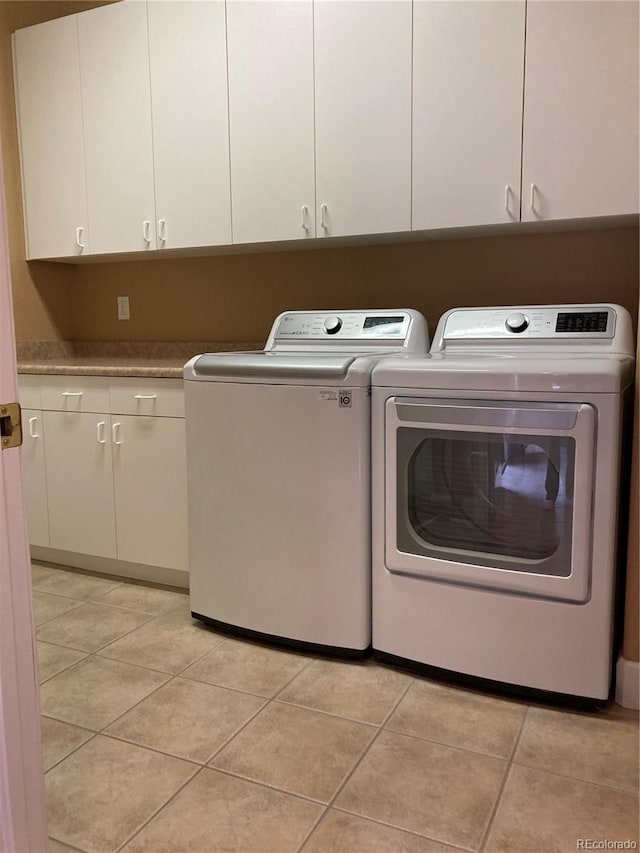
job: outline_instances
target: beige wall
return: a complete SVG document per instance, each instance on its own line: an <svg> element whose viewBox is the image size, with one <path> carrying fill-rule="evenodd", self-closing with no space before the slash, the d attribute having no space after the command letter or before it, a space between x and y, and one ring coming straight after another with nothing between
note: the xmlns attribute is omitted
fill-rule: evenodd
<svg viewBox="0 0 640 853"><path fill-rule="evenodd" d="M446 309L459 305L506 304L534 302L614 301L622 304L636 317L638 305L638 228L458 239L342 248L326 248L200 258L83 265L71 281L70 325L72 338L95 340L264 340L276 314L284 309L414 307L425 313L433 333L438 318ZM116 320L116 296L130 296L131 321Z"/></svg>
<svg viewBox="0 0 640 853"><path fill-rule="evenodd" d="M0 135L3 151L17 340L264 340L275 315L284 309L368 307L416 307L427 316L433 333L438 316L454 305L510 304L532 302L612 301L622 303L636 318L638 310L638 228L628 228L431 241L350 248L311 250L77 266L25 262L18 153L13 98L10 34L14 29L99 5L106 0L84 2L0 0ZM635 443L636 503L631 515L624 652L626 659L639 660L637 433ZM115 296L129 295L132 320L117 322Z"/></svg>

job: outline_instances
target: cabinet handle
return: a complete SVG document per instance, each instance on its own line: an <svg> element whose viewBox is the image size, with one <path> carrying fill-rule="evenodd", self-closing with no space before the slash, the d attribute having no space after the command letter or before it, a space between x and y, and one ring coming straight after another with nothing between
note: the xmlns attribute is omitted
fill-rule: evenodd
<svg viewBox="0 0 640 853"><path fill-rule="evenodd" d="M166 219L158 219L158 237L161 242L166 244Z"/></svg>
<svg viewBox="0 0 640 853"><path fill-rule="evenodd" d="M147 395L143 394L135 394L133 399L144 400L153 400L157 399L157 395L155 394L151 394Z"/></svg>
<svg viewBox="0 0 640 853"><path fill-rule="evenodd" d="M64 391L65 392L61 392L62 396L69 397L78 397L82 396L83 392L82 391L78 392L74 392Z"/></svg>
<svg viewBox="0 0 640 853"><path fill-rule="evenodd" d="M326 204L321 204L321 226L323 230L328 231L327 218L328 209Z"/></svg>
<svg viewBox="0 0 640 853"><path fill-rule="evenodd" d="M84 227L80 226L76 228L76 246L81 250L85 248L85 245L83 241L83 237Z"/></svg>
<svg viewBox="0 0 640 853"><path fill-rule="evenodd" d="M510 185L505 185L504 192L504 208L507 213L510 214L509 203L510 189Z"/></svg>
<svg viewBox="0 0 640 853"><path fill-rule="evenodd" d="M301 207L301 227L305 232L309 232L309 227L307 223L308 207L306 204Z"/></svg>
<svg viewBox="0 0 640 853"><path fill-rule="evenodd" d="M535 195L537 188L535 183L531 183L530 188L530 196L529 200L530 208L535 213Z"/></svg>
<svg viewBox="0 0 640 853"><path fill-rule="evenodd" d="M97 439L98 443L103 445L106 444L105 431L105 423L106 422L102 421L97 423Z"/></svg>
<svg viewBox="0 0 640 853"><path fill-rule="evenodd" d="M150 227L151 223L148 219L143 222L143 239L147 244L151 244Z"/></svg>
<svg viewBox="0 0 640 853"><path fill-rule="evenodd" d="M39 433L35 432L35 425L38 419L37 416L29 418L29 433L31 437L35 439L39 437Z"/></svg>
<svg viewBox="0 0 640 853"><path fill-rule="evenodd" d="M123 443L120 437L120 431L121 423L117 422L112 425L112 440L114 445L119 446Z"/></svg>

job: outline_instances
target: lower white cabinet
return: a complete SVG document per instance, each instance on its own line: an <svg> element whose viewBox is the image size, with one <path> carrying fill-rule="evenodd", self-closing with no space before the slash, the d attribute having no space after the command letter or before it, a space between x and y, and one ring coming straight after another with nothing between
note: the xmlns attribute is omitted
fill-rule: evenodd
<svg viewBox="0 0 640 853"><path fill-rule="evenodd" d="M187 572L186 458L182 380L112 379L62 376L40 377L20 377L21 402L43 408L23 409L24 441L22 455L30 541L31 545L82 555Z"/></svg>
<svg viewBox="0 0 640 853"><path fill-rule="evenodd" d="M49 525L44 448L43 415L42 410L22 408L23 435L22 458L23 482L26 503L28 508L28 528L29 540L32 544L45 547L49 546Z"/></svg>
<svg viewBox="0 0 640 853"><path fill-rule="evenodd" d="M186 568L187 558L185 435L184 419L178 418L143 416L119 416L113 415L113 464L115 495L115 510L118 559L170 568Z"/></svg>
<svg viewBox="0 0 640 853"><path fill-rule="evenodd" d="M114 508L114 490L109 415L82 412L44 411L47 488L49 512L50 547L116 559L116 538Z"/></svg>

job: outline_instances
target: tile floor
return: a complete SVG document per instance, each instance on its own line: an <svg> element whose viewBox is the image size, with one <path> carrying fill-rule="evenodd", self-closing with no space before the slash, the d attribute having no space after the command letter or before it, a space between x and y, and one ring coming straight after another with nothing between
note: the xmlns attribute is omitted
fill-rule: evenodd
<svg viewBox="0 0 640 853"><path fill-rule="evenodd" d="M191 620L187 595L35 565L33 571L51 852L202 853L219 850L240 853L451 853L460 850L494 853L566 853L577 849L577 839L638 842L638 716L614 705L597 715L569 713L450 687L372 663L344 663L281 651L225 637Z"/></svg>

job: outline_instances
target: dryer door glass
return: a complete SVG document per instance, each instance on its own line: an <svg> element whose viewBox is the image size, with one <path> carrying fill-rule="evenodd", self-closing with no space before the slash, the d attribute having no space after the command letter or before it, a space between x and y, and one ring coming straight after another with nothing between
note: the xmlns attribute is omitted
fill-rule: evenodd
<svg viewBox="0 0 640 853"><path fill-rule="evenodd" d="M535 578L557 578L579 588L578 596L587 595L590 553L592 467L594 448L594 411L589 405L518 403L398 398L388 403L395 461L395 555L387 562L390 568L463 582L507 586L519 591L537 591ZM580 536L576 551L576 530Z"/></svg>
<svg viewBox="0 0 640 853"><path fill-rule="evenodd" d="M483 554L495 565L495 557L540 561L538 572L563 576L570 574L570 560L566 560L564 544L571 545L573 490L575 468L575 441L571 438L500 434L463 434L438 431L420 438L408 461L406 487L409 543L410 549L456 550L458 560L483 563ZM529 571L530 564L515 563ZM412 429L411 439L419 438Z"/></svg>

